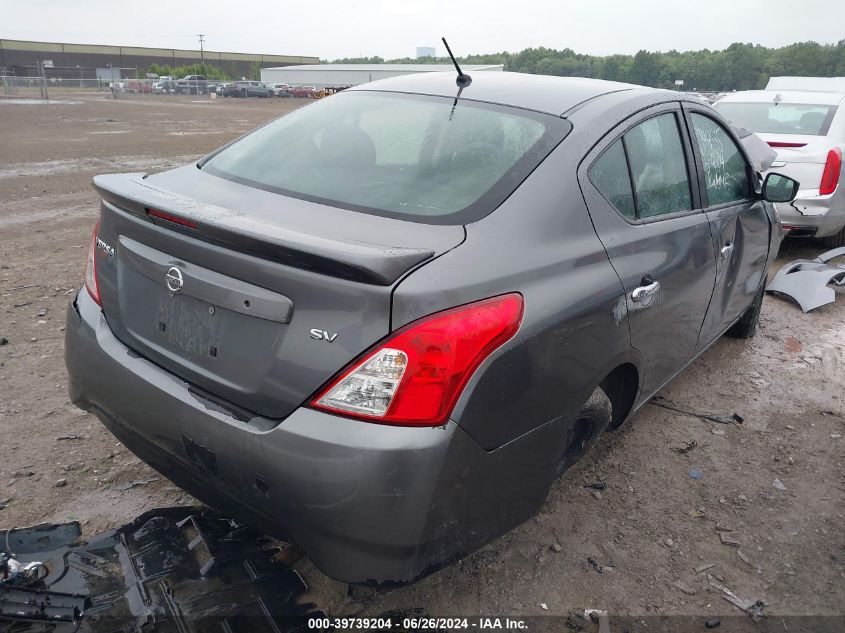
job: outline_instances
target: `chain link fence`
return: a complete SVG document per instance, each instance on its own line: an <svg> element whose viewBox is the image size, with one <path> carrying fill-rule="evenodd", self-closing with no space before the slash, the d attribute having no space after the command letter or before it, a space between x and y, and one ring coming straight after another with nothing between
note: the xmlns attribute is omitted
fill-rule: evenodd
<svg viewBox="0 0 845 633"><path fill-rule="evenodd" d="M87 95L104 95L119 99L190 95L211 98L226 96L253 97L259 96L320 98L338 91L343 88L328 88L318 89L308 86L289 86L285 84L267 84L256 81L223 81L188 78L179 79L163 77L152 79L129 78L89 77L57 77L4 75L0 72L0 98L57 99L70 99Z"/></svg>
<svg viewBox="0 0 845 633"><path fill-rule="evenodd" d="M86 93L110 94L116 98L128 98L158 95L201 95L216 94L219 82L200 80L110 78L63 78L31 76L0 75L0 97L12 97L46 99L51 98L67 98Z"/></svg>

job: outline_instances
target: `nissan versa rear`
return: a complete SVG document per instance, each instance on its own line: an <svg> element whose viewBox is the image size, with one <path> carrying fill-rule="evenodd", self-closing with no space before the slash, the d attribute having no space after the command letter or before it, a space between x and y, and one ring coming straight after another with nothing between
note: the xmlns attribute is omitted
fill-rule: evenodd
<svg viewBox="0 0 845 633"><path fill-rule="evenodd" d="M673 93L602 81L481 72L461 87L449 73L390 79L345 91L281 117L191 165L156 174L101 175L93 180L103 205L92 237L84 287L68 309L66 357L73 403L94 413L133 452L204 502L295 543L328 575L355 584L409 583L474 549L534 515L552 484L604 430L614 428L723 333L754 334L765 276L781 236L769 199L794 196L793 182L773 174L762 186L727 124L710 108Z"/></svg>

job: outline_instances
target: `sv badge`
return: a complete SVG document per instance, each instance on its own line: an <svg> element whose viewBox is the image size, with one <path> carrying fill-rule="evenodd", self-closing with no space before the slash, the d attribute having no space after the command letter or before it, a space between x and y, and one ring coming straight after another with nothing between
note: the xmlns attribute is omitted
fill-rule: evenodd
<svg viewBox="0 0 845 633"><path fill-rule="evenodd" d="M339 333L330 333L324 330L314 329L310 329L310 336L312 339L320 341L320 340L325 341L332 343L337 337Z"/></svg>

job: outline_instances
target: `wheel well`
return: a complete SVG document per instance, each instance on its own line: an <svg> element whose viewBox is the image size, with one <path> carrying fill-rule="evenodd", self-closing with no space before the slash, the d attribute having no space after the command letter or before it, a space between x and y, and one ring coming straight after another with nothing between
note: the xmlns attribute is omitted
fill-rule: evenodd
<svg viewBox="0 0 845 633"><path fill-rule="evenodd" d="M639 376L636 367L628 362L617 367L606 376L600 385L612 402L612 420L607 430L614 430L622 424L632 409L639 387Z"/></svg>

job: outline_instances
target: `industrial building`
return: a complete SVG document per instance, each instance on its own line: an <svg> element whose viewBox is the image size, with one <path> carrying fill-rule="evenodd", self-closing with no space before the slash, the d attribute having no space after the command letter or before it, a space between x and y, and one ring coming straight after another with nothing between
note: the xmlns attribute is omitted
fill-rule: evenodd
<svg viewBox="0 0 845 633"><path fill-rule="evenodd" d="M44 70L48 78L80 78L93 79L99 74L96 69L119 69L125 71L134 71L147 68L152 64L177 66L198 64L202 61L221 70L231 77L249 76L255 64L261 67L282 67L295 64L314 64L319 62L319 58L311 56L257 54L203 50L177 49L43 42L0 39L0 74L23 76L39 76L39 63L48 67ZM129 72L123 76L137 76Z"/></svg>
<svg viewBox="0 0 845 633"><path fill-rule="evenodd" d="M317 88L334 88L353 86L385 78L418 73L451 71L456 72L452 64L315 64L308 65L266 68L261 69L261 80L266 83L285 83L291 86L313 86ZM462 65L461 68L468 73L483 71L503 71L503 64L493 64L491 65Z"/></svg>
<svg viewBox="0 0 845 633"><path fill-rule="evenodd" d="M436 55L436 51L435 47L423 46L416 48L416 58L434 58Z"/></svg>

